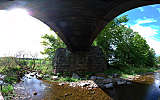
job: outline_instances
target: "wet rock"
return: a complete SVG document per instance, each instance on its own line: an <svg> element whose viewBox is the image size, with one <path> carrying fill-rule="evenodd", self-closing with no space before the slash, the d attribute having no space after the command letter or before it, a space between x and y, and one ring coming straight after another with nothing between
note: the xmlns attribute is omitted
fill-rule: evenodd
<svg viewBox="0 0 160 100"><path fill-rule="evenodd" d="M89 87L94 88L98 88L98 85L94 83L92 85L91 83Z"/></svg>
<svg viewBox="0 0 160 100"><path fill-rule="evenodd" d="M38 74L37 72L36 76L38 79L42 79L43 75L42 74Z"/></svg>
<svg viewBox="0 0 160 100"><path fill-rule="evenodd" d="M82 87L85 87L90 85L90 83L80 83L81 88Z"/></svg>
<svg viewBox="0 0 160 100"><path fill-rule="evenodd" d="M65 93L64 97L65 95L65 97L68 96L72 95L72 93Z"/></svg>
<svg viewBox="0 0 160 100"><path fill-rule="evenodd" d="M105 84L110 83L112 82L112 79L111 78L107 78L103 80L103 83L107 83Z"/></svg>
<svg viewBox="0 0 160 100"><path fill-rule="evenodd" d="M107 83L109 84L105 84L104 87L107 88L112 88L113 87L113 83Z"/></svg>
<svg viewBox="0 0 160 100"><path fill-rule="evenodd" d="M116 73L111 76L114 78L119 78L120 76L120 75Z"/></svg>
<svg viewBox="0 0 160 100"><path fill-rule="evenodd" d="M66 84L64 83L59 83L58 85L62 86Z"/></svg>
<svg viewBox="0 0 160 100"><path fill-rule="evenodd" d="M25 77L29 79L31 79L31 78L30 74L25 74Z"/></svg>
<svg viewBox="0 0 160 100"><path fill-rule="evenodd" d="M96 76L92 76L91 75L90 80L96 80Z"/></svg>
<svg viewBox="0 0 160 100"><path fill-rule="evenodd" d="M69 95L68 93L65 93L64 97L65 95L65 97Z"/></svg>
<svg viewBox="0 0 160 100"><path fill-rule="evenodd" d="M24 87L20 87L16 86L18 87L14 87L14 89L25 90L25 88Z"/></svg>
<svg viewBox="0 0 160 100"><path fill-rule="evenodd" d="M58 76L52 76L51 79L54 80L58 80L59 79Z"/></svg>
<svg viewBox="0 0 160 100"><path fill-rule="evenodd" d="M72 82L68 84L70 85L68 86L75 87L80 85L76 84L78 83Z"/></svg>
<svg viewBox="0 0 160 100"><path fill-rule="evenodd" d="M0 80L2 80L8 75L4 75L0 74Z"/></svg>
<svg viewBox="0 0 160 100"><path fill-rule="evenodd" d="M34 73L30 73L30 76L34 76L36 74Z"/></svg>
<svg viewBox="0 0 160 100"><path fill-rule="evenodd" d="M98 86L95 82L91 80L86 80L88 81L83 81L75 82L71 82L67 83L70 85L68 86L74 87L78 87L76 86L83 88L85 87L89 89L95 88L99 87Z"/></svg>
<svg viewBox="0 0 160 100"><path fill-rule="evenodd" d="M96 79L100 80L104 80L106 78L102 77L96 77Z"/></svg>
<svg viewBox="0 0 160 100"><path fill-rule="evenodd" d="M72 78L80 79L78 78L81 78L77 75L79 74L74 73L72 74Z"/></svg>
<svg viewBox="0 0 160 100"><path fill-rule="evenodd" d="M122 85L126 84L126 81L124 80L119 80L118 82L117 80L117 85Z"/></svg>
<svg viewBox="0 0 160 100"><path fill-rule="evenodd" d="M4 83L1 79L0 81L0 85L2 85Z"/></svg>
<svg viewBox="0 0 160 100"><path fill-rule="evenodd" d="M43 76L45 78L49 78L49 75L47 74Z"/></svg>
<svg viewBox="0 0 160 100"><path fill-rule="evenodd" d="M129 82L125 83L129 85L133 83L128 81Z"/></svg>

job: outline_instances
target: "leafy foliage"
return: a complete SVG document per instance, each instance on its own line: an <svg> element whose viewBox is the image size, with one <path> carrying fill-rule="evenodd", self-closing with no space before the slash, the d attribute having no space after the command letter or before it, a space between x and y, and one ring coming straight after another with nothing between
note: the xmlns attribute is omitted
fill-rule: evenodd
<svg viewBox="0 0 160 100"><path fill-rule="evenodd" d="M8 93L13 91L14 89L12 85L9 84L7 85L2 86L2 90L1 90L3 94L8 94Z"/></svg>
<svg viewBox="0 0 160 100"><path fill-rule="evenodd" d="M51 34L52 35L44 34L46 35L42 36L43 41L41 42L44 47L45 47L44 51L40 52L43 54L48 56L48 59L52 60L54 58L55 52L57 48L65 48L66 46L64 43L59 37L55 38L55 36Z"/></svg>
<svg viewBox="0 0 160 100"><path fill-rule="evenodd" d="M58 81L63 82L74 82L81 81L79 79L67 77L63 78L65 77L61 77Z"/></svg>
<svg viewBox="0 0 160 100"><path fill-rule="evenodd" d="M116 65L129 66L127 65L136 66L154 66L155 64L155 53L153 49L149 47L149 46L144 38L140 36L136 31L135 33L132 29L125 26L125 23L128 21L127 16L122 16L122 17L115 19L108 24L101 32L92 45L101 47L106 57L107 62Z"/></svg>

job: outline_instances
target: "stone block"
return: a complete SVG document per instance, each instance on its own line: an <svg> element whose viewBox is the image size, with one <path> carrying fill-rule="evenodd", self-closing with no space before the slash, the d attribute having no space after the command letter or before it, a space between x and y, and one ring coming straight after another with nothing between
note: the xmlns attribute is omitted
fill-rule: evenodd
<svg viewBox="0 0 160 100"><path fill-rule="evenodd" d="M105 71L103 70L107 68L105 59L103 53L101 49L97 47L93 47L87 52L80 52L72 53L68 50L65 48L61 48L57 49L53 64L54 68L54 73L65 72L65 71L70 72L82 72L80 71L87 72L100 72Z"/></svg>

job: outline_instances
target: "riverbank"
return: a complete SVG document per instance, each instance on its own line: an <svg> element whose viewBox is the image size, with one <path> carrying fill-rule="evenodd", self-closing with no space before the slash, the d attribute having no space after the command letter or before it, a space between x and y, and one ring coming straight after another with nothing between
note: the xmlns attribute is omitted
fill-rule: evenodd
<svg viewBox="0 0 160 100"><path fill-rule="evenodd" d="M23 81L21 79L23 75L29 79L34 76L38 79L41 79L50 83L54 83L59 86L61 87L66 86L70 88L80 88L88 90L98 89L99 88L106 89L113 88L119 86L124 86L129 85L133 83L136 83L149 84L153 82L153 78L151 77L152 75L148 76L150 77L146 76L149 74L153 74L155 72L159 71L159 69L158 67L150 68L127 68L115 69L111 68L101 73L85 73L83 76L76 73L74 73L70 76L64 75L65 76L59 75L61 74L55 75L43 74L37 71L32 72L31 70L29 71L25 68L23 68L18 67L11 69L4 73L0 79L5 81L5 83L10 84L11 81L12 86L10 85L2 89L7 93L3 93L3 90L2 92L3 96L4 96L7 98L14 98L14 96L16 96L15 90L16 92L16 84L19 84L19 82ZM25 87L21 86L19 87L22 89ZM28 74L24 75L26 74L24 73L30 73ZM13 85L14 91L12 88ZM23 93L26 91L24 90L22 91L24 91ZM8 71L9 75L7 73ZM147 77L142 77L145 76ZM7 90L10 89L9 91ZM18 83L16 83L17 81ZM24 95L23 97L25 97ZM24 70L25 69L25 72Z"/></svg>
<svg viewBox="0 0 160 100"><path fill-rule="evenodd" d="M134 85L132 84L143 82L143 84L149 84L153 83L154 79L153 73L148 73L144 75L136 75L131 81L131 78L127 80L128 79L124 79L116 77L115 76L111 78L107 77L102 77L102 74L103 73L97 75L101 75L101 76L91 76L89 80L80 80L76 82L59 82L55 81L55 82L45 80L41 80L37 79L37 76L32 74L28 75L25 76L20 83L16 84L14 88L17 95L15 96L13 100L17 100L21 99L22 100L28 99L41 100L39 99L48 100L81 100L79 99L86 100L114 100L106 91L110 90L114 91L113 90L120 87L130 86L134 88ZM144 83L146 82L151 82L149 83Z"/></svg>
<svg viewBox="0 0 160 100"><path fill-rule="evenodd" d="M38 79L41 79L46 80L50 82L54 82L61 86L66 85L67 85L70 87L77 87L89 89L98 88L112 88L118 86L128 85L137 82L135 83L140 83L151 84L149 83L153 82L153 78L149 79L147 77L143 78L149 74L151 76L154 72L158 72L160 68L158 67L139 67L141 68L133 67L121 67L121 69L119 69L111 68L101 73L83 73L83 75L80 75L76 73L72 73L72 75L67 73L68 74L62 74L58 73L57 75L44 75L40 73L33 71L35 72L28 72L30 73L24 76L29 78L33 76L34 76ZM69 75L71 76L68 76Z"/></svg>
<svg viewBox="0 0 160 100"><path fill-rule="evenodd" d="M154 73L155 72L159 71L160 68L158 67L138 67L140 68L134 67L121 67L121 69L119 69L111 68L101 73L89 73L82 76L78 76L80 75L76 73L71 74L73 75L69 77L53 76L52 77L51 81L56 82L58 82L60 86L61 85L68 84L68 86L75 87L80 87L84 88L85 87L90 89L99 87L102 88L112 88L117 86L128 85L136 82L137 83L143 83L148 84L152 82L153 80L153 78L148 79L146 76L144 79L144 76L150 75Z"/></svg>

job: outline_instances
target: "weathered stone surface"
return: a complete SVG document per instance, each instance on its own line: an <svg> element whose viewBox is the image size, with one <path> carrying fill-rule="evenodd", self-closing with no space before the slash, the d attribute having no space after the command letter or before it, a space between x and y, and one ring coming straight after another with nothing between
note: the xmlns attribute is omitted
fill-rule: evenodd
<svg viewBox="0 0 160 100"><path fill-rule="evenodd" d="M54 62L54 73L65 72L100 72L107 68L105 60L103 53L101 49L97 47L92 47L89 52L82 52L72 53L66 49L62 48L58 49L56 53L55 58L53 62Z"/></svg>

